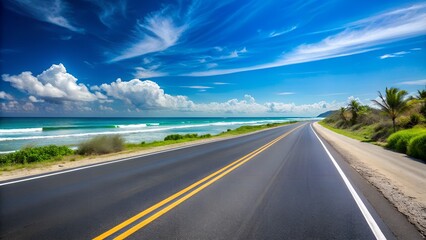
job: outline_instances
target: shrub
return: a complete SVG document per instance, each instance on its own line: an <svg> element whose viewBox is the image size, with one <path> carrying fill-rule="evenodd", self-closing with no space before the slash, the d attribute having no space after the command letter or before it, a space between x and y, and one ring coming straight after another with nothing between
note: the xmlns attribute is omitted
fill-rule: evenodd
<svg viewBox="0 0 426 240"><path fill-rule="evenodd" d="M21 150L15 152L0 156L0 164L2 165L23 164L37 162L48 161L56 158L60 159L64 156L71 155L75 152L68 147L64 146L48 145L50 146L34 147L28 147Z"/></svg>
<svg viewBox="0 0 426 240"><path fill-rule="evenodd" d="M198 134L187 134L183 135L179 134L173 134L166 136L164 139L164 141L172 140L189 139L193 138L197 138L199 137ZM200 137L202 137L201 135Z"/></svg>
<svg viewBox="0 0 426 240"><path fill-rule="evenodd" d="M426 160L426 133L423 133L411 139L408 145L407 152L408 155L413 157L421 159Z"/></svg>
<svg viewBox="0 0 426 240"><path fill-rule="evenodd" d="M412 129L399 131L395 133L390 136L389 137L387 141L388 142L386 147L390 148L402 153L406 153L407 151L407 147L409 142L412 138L424 133L426 133L426 129L416 128Z"/></svg>
<svg viewBox="0 0 426 240"><path fill-rule="evenodd" d="M205 134L198 137L201 138L209 138L213 136L210 134Z"/></svg>
<svg viewBox="0 0 426 240"><path fill-rule="evenodd" d="M121 136L117 135L105 135L103 136L97 136L87 141L81 143L78 147L77 153L81 155L104 154L105 154L122 151L124 147L124 140Z"/></svg>

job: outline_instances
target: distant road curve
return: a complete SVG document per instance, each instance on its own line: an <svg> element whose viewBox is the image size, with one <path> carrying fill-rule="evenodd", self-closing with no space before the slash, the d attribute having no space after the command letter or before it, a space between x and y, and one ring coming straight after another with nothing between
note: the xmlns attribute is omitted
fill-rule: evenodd
<svg viewBox="0 0 426 240"><path fill-rule="evenodd" d="M386 219L381 218L352 181L353 172L341 164L341 159L313 130L310 122L302 122L236 138L130 159L88 168L35 178L31 180L9 183L0 183L0 238L7 239L212 239L395 239L395 231L387 226ZM412 236L420 236L414 232Z"/></svg>

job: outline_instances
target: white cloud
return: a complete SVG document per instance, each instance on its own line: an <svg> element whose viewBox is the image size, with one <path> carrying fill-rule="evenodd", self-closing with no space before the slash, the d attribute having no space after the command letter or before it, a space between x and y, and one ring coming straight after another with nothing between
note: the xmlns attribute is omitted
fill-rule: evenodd
<svg viewBox="0 0 426 240"><path fill-rule="evenodd" d="M290 32L295 30L296 28L297 30L297 26L293 26L293 27L280 31L272 31L269 35L270 38L276 37Z"/></svg>
<svg viewBox="0 0 426 240"><path fill-rule="evenodd" d="M383 54L385 55L380 56L380 59L392 58L399 57L403 57L401 56L411 53L407 51L401 51L397 52L388 54Z"/></svg>
<svg viewBox="0 0 426 240"><path fill-rule="evenodd" d="M117 56L111 59L111 62L119 61L155 52L163 51L176 44L184 32L189 27L186 22L181 20L177 12L169 6L157 12L154 12L145 17L143 22L138 20L136 27L137 34L135 37L136 40L127 47Z"/></svg>
<svg viewBox="0 0 426 240"><path fill-rule="evenodd" d="M278 93L278 95L292 95L296 93L293 92L282 92Z"/></svg>
<svg viewBox="0 0 426 240"><path fill-rule="evenodd" d="M13 100L11 101L10 101L6 103L4 103L4 102L0 104L0 107L1 111L6 112L12 112L20 110L20 105L17 101Z"/></svg>
<svg viewBox="0 0 426 240"><path fill-rule="evenodd" d="M0 99L11 100L15 99L14 98L13 96L3 91L0 91Z"/></svg>
<svg viewBox="0 0 426 240"><path fill-rule="evenodd" d="M25 103L22 107L24 111L33 111L35 108L34 104L32 102L29 102Z"/></svg>
<svg viewBox="0 0 426 240"><path fill-rule="evenodd" d="M216 63L209 63L205 66L207 66L207 68L214 68L218 66L218 64Z"/></svg>
<svg viewBox="0 0 426 240"><path fill-rule="evenodd" d="M50 68L44 71L40 74L34 77L31 72L23 72L18 75L3 74L2 76L3 80L10 83L16 89L34 96L35 98L39 98L48 101L56 102L69 101L83 101L87 102L94 101L98 98L92 93L88 89L84 84L77 84L77 79L72 75L67 72L63 64L58 64L60 65L53 64Z"/></svg>
<svg viewBox="0 0 426 240"><path fill-rule="evenodd" d="M215 50L219 52L223 51L223 48L218 46L217 46L213 48L215 49Z"/></svg>
<svg viewBox="0 0 426 240"><path fill-rule="evenodd" d="M234 99L229 100L225 102L214 102L202 104L195 104L191 110L193 111L202 112L214 113L221 114L257 114L266 113L268 110L268 108L262 104L256 103L255 99L250 95L246 94L242 100Z"/></svg>
<svg viewBox="0 0 426 240"><path fill-rule="evenodd" d="M195 72L184 75L191 76L208 76L221 75L276 67L288 65L315 61L352 55L373 51L386 44L426 34L426 28L423 26L426 21L426 4L420 4L410 7L400 9L361 20L347 25L343 30L336 34L329 36L318 42L309 44L303 44L286 53L273 62L259 65L240 68L228 69L210 70L202 72Z"/></svg>
<svg viewBox="0 0 426 240"><path fill-rule="evenodd" d="M294 103L289 103L273 102L265 103L265 106L267 106L269 110L267 111L276 113L301 114L316 114L331 110L335 110L339 108L340 107L346 105L343 103L335 103L337 102L328 103L325 101L321 101L316 103L310 104L305 104L297 105Z"/></svg>
<svg viewBox="0 0 426 240"><path fill-rule="evenodd" d="M101 105L99 107L100 110L105 111L113 111L113 108L107 106Z"/></svg>
<svg viewBox="0 0 426 240"><path fill-rule="evenodd" d="M198 89L210 89L214 87L204 86L194 85L196 86L180 86L183 88Z"/></svg>
<svg viewBox="0 0 426 240"><path fill-rule="evenodd" d="M158 84L150 80L142 81L138 79L134 79L129 81L124 81L118 79L110 84L102 84L101 87L106 93L109 96L123 101L139 110L174 110L192 112L223 114L256 114L279 113L310 114L315 114L332 109L336 109L342 104L336 103L328 103L324 101L312 104L297 105L293 103L269 102L262 104L256 102L255 98L250 95L246 94L243 99L233 99L223 102L195 103L184 96L173 96L165 93ZM205 86L186 86L192 88L202 90L209 88Z"/></svg>
<svg viewBox="0 0 426 240"><path fill-rule="evenodd" d="M220 82L213 82L214 85L228 85L232 83Z"/></svg>
<svg viewBox="0 0 426 240"><path fill-rule="evenodd" d="M423 49L421 48L413 48L409 50L413 51L419 51Z"/></svg>
<svg viewBox="0 0 426 240"><path fill-rule="evenodd" d="M405 85L426 85L426 79L421 79L423 80L407 81L401 82L398 84Z"/></svg>
<svg viewBox="0 0 426 240"><path fill-rule="evenodd" d="M142 81L138 79L134 79L129 81L123 81L120 79L118 79L110 84L102 84L101 89L105 91L107 95L112 97L123 101L140 109L170 109L174 110L191 108L194 103L184 96L173 96L164 93L164 90L160 88L158 84L150 80Z"/></svg>
<svg viewBox="0 0 426 240"><path fill-rule="evenodd" d="M33 96L29 96L28 99L31 100L29 101L33 103L44 102L44 100L38 99L37 98Z"/></svg>
<svg viewBox="0 0 426 240"><path fill-rule="evenodd" d="M235 58L239 57L241 53L246 53L248 52L246 48L247 47L244 47L240 50L236 50L232 51L229 55L223 56L222 55L221 59L226 59Z"/></svg>
<svg viewBox="0 0 426 240"><path fill-rule="evenodd" d="M148 69L141 67L137 67L135 68L136 72L133 74L135 78L147 78L158 77L168 75L162 72L156 71L154 70L156 69L152 68Z"/></svg>
<svg viewBox="0 0 426 240"><path fill-rule="evenodd" d="M9 1L17 7L11 9L20 13L22 13L40 21L47 22L70 30L76 32L83 33L84 29L75 26L63 15L65 12L69 12L69 10L66 3L61 0L46 1L44 0L14 0L16 1Z"/></svg>

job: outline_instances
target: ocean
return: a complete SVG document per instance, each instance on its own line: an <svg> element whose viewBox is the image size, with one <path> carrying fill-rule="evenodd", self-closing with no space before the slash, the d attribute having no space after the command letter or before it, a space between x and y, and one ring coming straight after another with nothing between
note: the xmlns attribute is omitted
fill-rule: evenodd
<svg viewBox="0 0 426 240"><path fill-rule="evenodd" d="M53 144L58 145L66 145L75 148L81 142L89 139L97 135L102 135L119 134L128 142L134 143L147 142L164 139L164 137L170 134L184 134L188 133L207 134L217 134L228 129L234 129L240 126L247 125L257 125L276 122L283 122L297 120L309 120L313 118L272 117L258 117L254 118L0 118L0 154L15 151L27 146L40 146Z"/></svg>

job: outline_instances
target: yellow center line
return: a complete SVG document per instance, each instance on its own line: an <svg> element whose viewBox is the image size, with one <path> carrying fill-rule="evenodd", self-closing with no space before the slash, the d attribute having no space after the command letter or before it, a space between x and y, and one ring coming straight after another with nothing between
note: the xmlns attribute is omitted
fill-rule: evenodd
<svg viewBox="0 0 426 240"><path fill-rule="evenodd" d="M132 223L152 212L173 200L190 191L205 182L208 181L208 182L199 187L192 192L173 203L136 225L114 239L123 239L128 236L145 226L168 211L172 209L197 193L211 184L237 168L243 164L250 160L271 146L297 129L305 125L304 124L286 133L248 154L198 181L185 188L169 197L163 200L114 227L106 232L93 239L96 240L104 239L108 237ZM209 181L207 180L212 179Z"/></svg>

